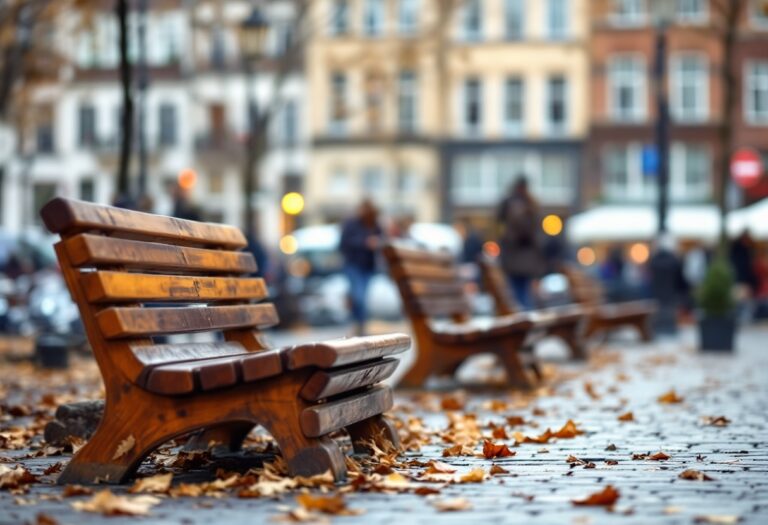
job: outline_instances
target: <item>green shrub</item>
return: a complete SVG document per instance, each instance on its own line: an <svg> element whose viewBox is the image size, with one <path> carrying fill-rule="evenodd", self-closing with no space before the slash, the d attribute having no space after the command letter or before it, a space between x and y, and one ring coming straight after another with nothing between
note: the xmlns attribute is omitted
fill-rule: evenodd
<svg viewBox="0 0 768 525"><path fill-rule="evenodd" d="M730 265L726 259L722 257L718 257L711 264L708 269L705 277L698 290L697 297L699 305L706 314L712 316L722 316L730 314L734 307L733 289L734 283L733 275Z"/></svg>

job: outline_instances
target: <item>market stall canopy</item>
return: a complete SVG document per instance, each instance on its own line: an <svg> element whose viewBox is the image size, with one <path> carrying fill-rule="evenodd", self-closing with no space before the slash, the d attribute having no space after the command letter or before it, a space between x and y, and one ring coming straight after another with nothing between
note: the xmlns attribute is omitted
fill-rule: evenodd
<svg viewBox="0 0 768 525"><path fill-rule="evenodd" d="M768 197L754 204L734 211L729 214L727 221L727 227L729 235L733 237L740 235L743 231L748 230L753 237L760 239L768 239Z"/></svg>
<svg viewBox="0 0 768 525"><path fill-rule="evenodd" d="M567 236L570 241L577 244L583 244L595 242L612 242L651 241L656 237L658 225L657 209L655 205L601 205L572 216L567 223ZM675 205L670 207L668 218L668 229L675 238L681 240L694 240L712 243L717 238L720 222L719 211L715 205Z"/></svg>

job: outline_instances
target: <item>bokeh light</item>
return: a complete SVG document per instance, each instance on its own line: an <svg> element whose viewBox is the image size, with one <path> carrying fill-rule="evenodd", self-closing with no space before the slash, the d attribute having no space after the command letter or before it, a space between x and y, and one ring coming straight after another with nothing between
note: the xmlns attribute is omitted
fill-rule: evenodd
<svg viewBox="0 0 768 525"><path fill-rule="evenodd" d="M550 236L557 236L562 232L563 228L563 223L562 219L558 215L550 214L545 217L542 222L542 228L545 233Z"/></svg>
<svg viewBox="0 0 768 525"><path fill-rule="evenodd" d="M492 241L488 241L483 244L483 251L485 255L492 257L498 257L500 254L500 248L497 242Z"/></svg>
<svg viewBox="0 0 768 525"><path fill-rule="evenodd" d="M592 248L588 247L583 247L578 250L577 255L577 259L581 265L586 266L590 266L596 262L596 256L595 252Z"/></svg>
<svg viewBox="0 0 768 525"><path fill-rule="evenodd" d="M284 195L281 202L282 211L289 215L298 215L304 210L304 198L300 193L294 192L289 192Z"/></svg>
<svg viewBox="0 0 768 525"><path fill-rule="evenodd" d="M197 174L195 170L190 168L187 168L180 171L177 178L178 184L181 189L186 190L191 190L195 185L197 181Z"/></svg>
<svg viewBox="0 0 768 525"><path fill-rule="evenodd" d="M279 247L282 253L287 255L291 255L296 253L298 249L298 242L295 236L291 235L285 235L280 239L279 243Z"/></svg>
<svg viewBox="0 0 768 525"><path fill-rule="evenodd" d="M650 254L648 246L644 243L634 243L630 248L629 252L629 256L632 261L637 264L643 264L648 261Z"/></svg>

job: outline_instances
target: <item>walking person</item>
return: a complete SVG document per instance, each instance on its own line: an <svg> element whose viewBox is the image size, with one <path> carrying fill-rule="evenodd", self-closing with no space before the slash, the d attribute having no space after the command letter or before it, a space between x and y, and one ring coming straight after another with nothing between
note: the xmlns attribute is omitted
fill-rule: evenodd
<svg viewBox="0 0 768 525"><path fill-rule="evenodd" d="M351 314L355 327L355 333L362 336L365 332L365 324L367 320L366 298L369 285L375 272L376 260L376 252L382 241L382 230L378 221L378 211L373 203L366 198L359 206L356 215L347 220L343 225L340 242L340 250L344 260L344 271L349 283L349 295Z"/></svg>
<svg viewBox="0 0 768 525"><path fill-rule="evenodd" d="M521 175L512 186L509 193L500 204L497 213L497 219L501 232L499 245L501 249L501 264L509 279L511 287L519 307L523 310L531 310L534 306L532 287L533 280L540 276L544 265L544 258L541 237L539 233L539 205L529 191L527 179Z"/></svg>

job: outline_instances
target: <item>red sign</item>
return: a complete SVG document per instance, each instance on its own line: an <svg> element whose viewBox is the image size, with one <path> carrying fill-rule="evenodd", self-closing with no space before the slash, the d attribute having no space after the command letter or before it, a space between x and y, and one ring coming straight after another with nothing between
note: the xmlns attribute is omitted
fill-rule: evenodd
<svg viewBox="0 0 768 525"><path fill-rule="evenodd" d="M763 168L760 156L756 151L748 148L743 148L736 151L732 157L730 169L732 178L736 184L743 188L749 188L754 186L759 183Z"/></svg>

